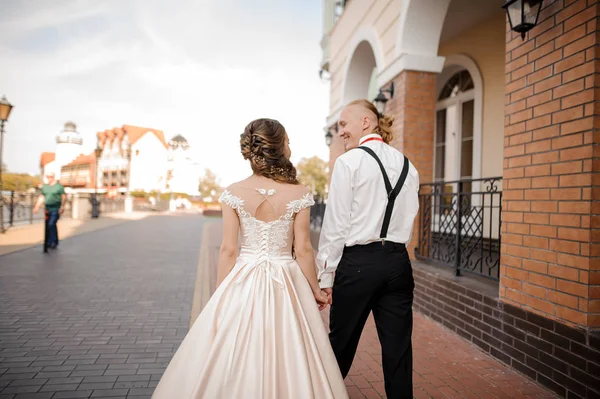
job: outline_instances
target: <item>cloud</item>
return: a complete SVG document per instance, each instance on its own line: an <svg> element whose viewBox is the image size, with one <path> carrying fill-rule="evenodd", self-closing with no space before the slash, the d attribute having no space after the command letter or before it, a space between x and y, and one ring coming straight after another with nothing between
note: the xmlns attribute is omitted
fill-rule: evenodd
<svg viewBox="0 0 600 399"><path fill-rule="evenodd" d="M290 134L294 160L307 156L327 156L323 135L327 106L328 87L318 80L317 70L321 55L319 47L321 29L320 0L296 1L187 0L170 3L165 0L97 1L67 0L49 3L40 0L25 2L9 0L8 12L0 17L0 94L5 94L15 107L7 128L4 159L10 170L37 173L40 152L55 150L54 138L67 120L76 121L87 152L95 146L95 132L124 124L135 124L164 130L167 138L179 134L186 137L197 160L205 167L210 167L226 185L250 172L239 152L239 135L247 123L258 117L270 117L281 120Z"/></svg>

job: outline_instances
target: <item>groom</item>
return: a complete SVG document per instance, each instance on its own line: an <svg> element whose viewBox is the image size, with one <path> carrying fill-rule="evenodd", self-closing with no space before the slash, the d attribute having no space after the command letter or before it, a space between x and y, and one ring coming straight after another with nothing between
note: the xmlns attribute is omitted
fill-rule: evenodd
<svg viewBox="0 0 600 399"><path fill-rule="evenodd" d="M392 139L391 124L393 119L380 115L371 102L358 100L343 108L338 122L339 136L344 139L346 152L336 160L331 177L328 201L321 232L317 260L320 286L331 296L330 329L330 340L344 379L349 372L365 322L372 310L381 345L386 394L389 399L412 398L412 307L414 283L410 259L405 246L410 240L414 220L419 208L418 199L419 179L417 171L404 155L389 144Z"/></svg>

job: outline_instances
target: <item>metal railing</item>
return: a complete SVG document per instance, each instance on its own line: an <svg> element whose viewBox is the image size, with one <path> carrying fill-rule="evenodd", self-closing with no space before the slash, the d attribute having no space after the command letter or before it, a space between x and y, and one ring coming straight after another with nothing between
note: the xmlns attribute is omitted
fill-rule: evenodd
<svg viewBox="0 0 600 399"><path fill-rule="evenodd" d="M42 208L36 215L32 212L40 193L9 191L4 191L1 193L2 209L3 227L5 229L26 224L32 224L35 222L40 222L44 220L44 213ZM71 199L68 195L64 208L64 211L60 218L67 218L71 216Z"/></svg>
<svg viewBox="0 0 600 399"><path fill-rule="evenodd" d="M499 280L501 231L502 177L492 178L463 180L448 182L439 182L421 185L419 195L418 247L414 250L418 259L430 261L454 268L457 276L464 271Z"/></svg>
<svg viewBox="0 0 600 399"><path fill-rule="evenodd" d="M418 259L454 268L457 276L464 272L475 273L495 280L499 280L501 231L502 177L493 178L465 180L427 184L421 184L419 194L418 238L418 246L415 250L415 254ZM311 229L317 231L321 229L326 206L324 201L317 199L310 211Z"/></svg>

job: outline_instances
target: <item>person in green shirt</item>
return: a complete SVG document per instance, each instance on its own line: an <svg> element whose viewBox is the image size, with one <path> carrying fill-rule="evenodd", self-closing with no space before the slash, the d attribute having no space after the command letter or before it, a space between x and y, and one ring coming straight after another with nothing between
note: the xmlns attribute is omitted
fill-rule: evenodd
<svg viewBox="0 0 600 399"><path fill-rule="evenodd" d="M42 187L41 194L33 210L36 214L43 203L47 213L48 221L47 244L49 249L54 249L58 246L59 240L58 238L57 223L64 210L64 204L66 200L66 196L64 188L55 178L55 174L52 172L47 172L46 177L49 182Z"/></svg>

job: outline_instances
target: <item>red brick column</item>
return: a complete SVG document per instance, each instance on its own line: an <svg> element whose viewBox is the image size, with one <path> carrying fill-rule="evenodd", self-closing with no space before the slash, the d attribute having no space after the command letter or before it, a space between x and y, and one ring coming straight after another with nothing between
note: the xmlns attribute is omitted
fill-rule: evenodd
<svg viewBox="0 0 600 399"><path fill-rule="evenodd" d="M598 6L596 1L576 0L546 1L538 24L524 41L507 26L505 108L504 166L500 296L504 301L527 308L548 317L584 327L600 327L600 229L600 204L598 148L599 136L593 129L600 127L596 70L600 71L598 59Z"/></svg>
<svg viewBox="0 0 600 399"><path fill-rule="evenodd" d="M388 103L385 112L395 117L393 128L395 139L392 144L406 155L419 171L421 183L433 182L434 131L436 102L436 80L438 75L434 73L411 71L404 71L393 80L395 87L394 97Z"/></svg>
<svg viewBox="0 0 600 399"><path fill-rule="evenodd" d="M393 79L395 90L394 96L387 104L385 113L396 117L393 125L394 139L392 145L397 148L406 155L419 171L420 183L428 183L433 181L434 149L434 134L436 99L436 84L437 74L433 73L413 71L404 71ZM408 248L409 254L414 254L414 250L418 243L420 231L418 222L420 217L420 213L415 220L412 239Z"/></svg>

